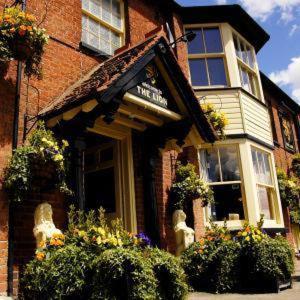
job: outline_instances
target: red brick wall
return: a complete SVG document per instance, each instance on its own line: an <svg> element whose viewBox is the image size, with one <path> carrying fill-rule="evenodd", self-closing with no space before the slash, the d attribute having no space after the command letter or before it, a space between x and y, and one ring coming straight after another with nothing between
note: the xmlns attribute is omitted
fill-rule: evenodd
<svg viewBox="0 0 300 300"><path fill-rule="evenodd" d="M38 18L38 23L42 22L41 26L45 28L50 36L49 44L47 45L43 59L43 79L39 81L34 78L28 78L22 76L21 96L20 103L19 144L22 143L24 123L23 119L25 112L33 117L44 107L65 91L69 86L77 81L93 67L102 60L86 54L79 46L81 38L81 1L75 0L64 1L60 0L45 1L33 0L27 2L27 11L35 14ZM16 63L11 61L8 72L5 76L0 76L0 118L1 122L0 131L0 179L4 168L11 154L11 149L16 71ZM126 30L128 34L128 42L133 45L142 41L148 32L165 23L163 15L153 1L145 0L128 0L128 10L127 14L128 26ZM33 204L28 204L27 208L22 207L20 212L17 212L16 237L21 239L16 242L17 264L25 262L33 253L33 237L32 232ZM7 201L0 185L0 294L5 294L6 290L7 266ZM143 231L143 206L141 201L143 192L140 178L136 177L137 212L139 217L138 229ZM186 56L186 45L182 43L178 47L178 56L183 63L185 73L187 69L185 60ZM176 36L180 36L183 32L180 21L178 16L174 16L174 25ZM170 178L167 176L160 192L162 201L166 201L167 194L165 190L170 183ZM56 212L60 219L63 213L63 207L57 204ZM163 225L163 236L169 236L169 225ZM163 160L162 172L167 172L168 162ZM0 0L0 10L8 1ZM21 228L27 233L20 237ZM162 224L167 224L165 219L161 219ZM24 246L24 252L20 251Z"/></svg>
<svg viewBox="0 0 300 300"><path fill-rule="evenodd" d="M299 152L298 146L299 142L297 138L296 131L295 123L293 121L293 117L290 111L285 107L281 103L282 99L278 99L277 97L272 95L271 92L265 89L264 91L265 97L270 108L271 116L273 119L273 130L275 133L273 132L275 142L275 146L274 153L276 167L278 167L289 173L291 167L292 157L295 154L285 149L284 144L280 121L279 116L279 111L283 112L289 116L292 123L295 144L296 148L296 152ZM285 227L287 231L286 236L288 240L292 243L294 243L291 229L291 225L289 211L287 208L283 207L283 214Z"/></svg>

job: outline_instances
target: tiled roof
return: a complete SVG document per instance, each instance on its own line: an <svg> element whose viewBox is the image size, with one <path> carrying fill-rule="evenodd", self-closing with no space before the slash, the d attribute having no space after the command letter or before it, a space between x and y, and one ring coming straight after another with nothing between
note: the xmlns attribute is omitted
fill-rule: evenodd
<svg viewBox="0 0 300 300"><path fill-rule="evenodd" d="M159 34L151 37L139 44L135 46L125 50L92 69L90 72L65 91L61 96L56 99L42 110L39 114L40 116L44 116L58 112L65 108L70 108L82 104L83 100L88 100L104 91L116 81L122 73L132 65L150 49L161 37Z"/></svg>

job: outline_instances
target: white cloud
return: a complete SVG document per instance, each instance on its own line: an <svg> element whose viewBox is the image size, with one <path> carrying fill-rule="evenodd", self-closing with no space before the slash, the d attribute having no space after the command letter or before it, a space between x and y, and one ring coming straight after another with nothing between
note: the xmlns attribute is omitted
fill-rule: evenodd
<svg viewBox="0 0 300 300"><path fill-rule="evenodd" d="M216 3L219 5L225 5L227 2L227 0L216 0Z"/></svg>
<svg viewBox="0 0 300 300"><path fill-rule="evenodd" d="M297 31L300 29L300 25L294 24L293 24L290 30L289 35L291 38L296 32Z"/></svg>
<svg viewBox="0 0 300 300"><path fill-rule="evenodd" d="M300 104L300 56L291 59L291 61L287 68L279 71L272 72L270 75L270 79L274 81L277 84L281 86L287 86L291 88L292 90L292 97L295 98Z"/></svg>
<svg viewBox="0 0 300 300"><path fill-rule="evenodd" d="M239 0L240 2L245 8L251 16L258 18L263 21L264 21L269 17L276 11L279 11L281 20L287 23L288 22L294 19L295 15L299 9L300 4L300 0Z"/></svg>

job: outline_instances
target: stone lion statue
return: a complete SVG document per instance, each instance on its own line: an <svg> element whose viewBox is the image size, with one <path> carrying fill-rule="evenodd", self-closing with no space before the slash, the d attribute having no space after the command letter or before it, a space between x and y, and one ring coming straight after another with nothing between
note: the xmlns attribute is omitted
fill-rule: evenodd
<svg viewBox="0 0 300 300"><path fill-rule="evenodd" d="M55 227L52 216L53 214L52 208L50 204L45 202L46 203L39 204L36 209L34 215L34 219L35 225L33 229L33 232L36 239L36 243L37 247L41 247L46 240L47 238L51 238L53 234L61 234L61 231Z"/></svg>
<svg viewBox="0 0 300 300"><path fill-rule="evenodd" d="M183 210L176 210L173 214L173 227L175 232L176 246L176 256L178 256L194 242L194 230L186 225L186 215Z"/></svg>

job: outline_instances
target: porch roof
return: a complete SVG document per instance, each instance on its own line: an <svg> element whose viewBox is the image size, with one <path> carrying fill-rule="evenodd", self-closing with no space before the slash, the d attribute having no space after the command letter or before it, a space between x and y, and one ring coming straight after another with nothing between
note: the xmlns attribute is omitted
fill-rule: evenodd
<svg viewBox="0 0 300 300"><path fill-rule="evenodd" d="M92 99L96 99L100 105L109 103L121 95L124 95L129 88L134 84L134 78L145 66L148 62L158 56L163 62L169 74L183 101L192 120L204 141L209 142L213 142L218 139L218 135L208 121L201 108L197 98L191 86L180 67L176 59L165 38L158 33L133 47L128 48L97 66L92 69L88 74L71 86L60 96L39 112L39 118L48 120L87 102Z"/></svg>

